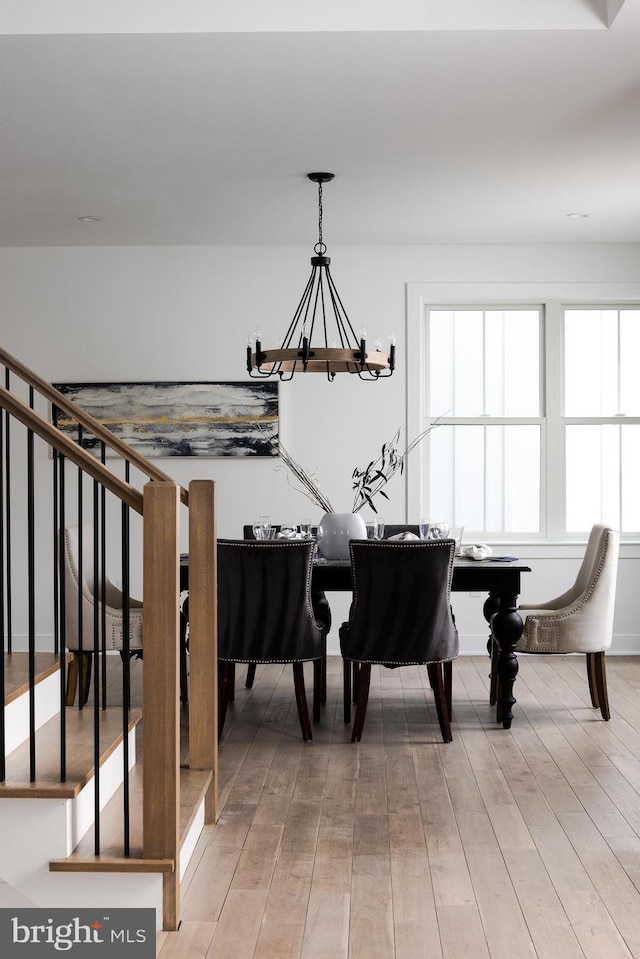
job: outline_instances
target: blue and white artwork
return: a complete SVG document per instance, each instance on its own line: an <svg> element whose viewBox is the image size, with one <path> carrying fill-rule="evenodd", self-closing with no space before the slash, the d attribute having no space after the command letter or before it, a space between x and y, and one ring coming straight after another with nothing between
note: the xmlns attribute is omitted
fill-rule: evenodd
<svg viewBox="0 0 640 959"><path fill-rule="evenodd" d="M151 382L147 383L70 383L53 385L71 402L78 405L121 439L149 459L167 457L278 456L278 383L194 382ZM95 455L100 455L100 441L83 430L80 437L77 420L53 406L53 423Z"/></svg>

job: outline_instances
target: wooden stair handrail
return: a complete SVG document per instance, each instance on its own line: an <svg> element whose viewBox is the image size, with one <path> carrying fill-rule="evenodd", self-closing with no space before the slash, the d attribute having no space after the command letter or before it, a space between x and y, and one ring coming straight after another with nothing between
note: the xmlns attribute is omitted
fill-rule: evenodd
<svg viewBox="0 0 640 959"><path fill-rule="evenodd" d="M120 499L141 515L143 511L143 497L141 493L55 427L38 413L5 388L0 386L0 405L26 426L30 430L82 469Z"/></svg>
<svg viewBox="0 0 640 959"><path fill-rule="evenodd" d="M0 348L0 363L16 374L28 385L34 388L45 398L76 420L84 427L90 430L93 434L143 473L151 480L163 482L175 482L172 478L154 465L113 433L101 423L80 407L72 403L49 383L37 375L12 355ZM188 505L188 491L179 485L181 503Z"/></svg>

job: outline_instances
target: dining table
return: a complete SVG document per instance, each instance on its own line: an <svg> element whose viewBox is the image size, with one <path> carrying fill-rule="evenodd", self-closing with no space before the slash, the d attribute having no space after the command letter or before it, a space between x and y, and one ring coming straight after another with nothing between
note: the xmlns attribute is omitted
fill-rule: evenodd
<svg viewBox="0 0 640 959"><path fill-rule="evenodd" d="M521 575L531 571L530 567L511 557L476 560L457 556L454 561L451 591L486 594L482 610L489 629L487 648L490 656L497 656L497 685L490 689L489 702L496 707L496 721L509 730L513 719L513 707L516 701L513 691L518 669L518 662L515 648L523 630L523 622L516 606L521 589ZM318 596L335 591L350 592L353 588L350 560L335 560L319 559L313 563L312 582L312 594ZM187 554L182 554L180 564L180 590L188 590L189 559Z"/></svg>

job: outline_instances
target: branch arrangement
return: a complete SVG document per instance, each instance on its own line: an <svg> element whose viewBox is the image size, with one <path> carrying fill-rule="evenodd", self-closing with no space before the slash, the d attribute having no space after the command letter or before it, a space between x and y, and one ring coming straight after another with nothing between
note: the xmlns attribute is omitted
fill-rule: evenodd
<svg viewBox="0 0 640 959"><path fill-rule="evenodd" d="M378 495L390 499L383 488L396 473L403 472L405 462L410 452L440 423L436 420L413 440L402 453L398 453L398 444L400 436L399 428L391 440L384 444L378 457L370 462L364 470L357 468L352 473L352 488L355 493L352 510L355 514L366 505L370 506L374 513L378 513L372 498ZM274 438L272 443L278 454L300 485L295 488L326 513L333 512L330 501L320 490L314 476L297 463L286 449Z"/></svg>
<svg viewBox="0 0 640 959"><path fill-rule="evenodd" d="M334 512L331 504L327 497L319 490L317 483L313 476L297 463L290 454L278 440L274 438L271 442L274 447L285 464L298 481L300 485L297 490L302 493L312 502L319 507L326 513Z"/></svg>
<svg viewBox="0 0 640 959"><path fill-rule="evenodd" d="M398 453L397 447L400 435L400 428L391 440L382 446L380 455L363 470L356 468L352 475L352 488L355 492L353 506L353 513L358 512L363 506L367 505L377 514L377 510L372 497L379 495L388 500L389 498L383 488L396 473L402 474L406 460L410 452L439 424L435 421L409 444L402 454Z"/></svg>

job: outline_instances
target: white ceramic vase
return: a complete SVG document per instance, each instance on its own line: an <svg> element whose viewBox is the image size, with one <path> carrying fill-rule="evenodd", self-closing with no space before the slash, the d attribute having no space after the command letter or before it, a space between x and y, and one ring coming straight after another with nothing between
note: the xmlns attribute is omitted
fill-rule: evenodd
<svg viewBox="0 0 640 959"><path fill-rule="evenodd" d="M367 537L365 521L359 513L326 513L321 520L322 535L318 544L321 555L328 560L350 560L349 545L350 539L366 539Z"/></svg>

